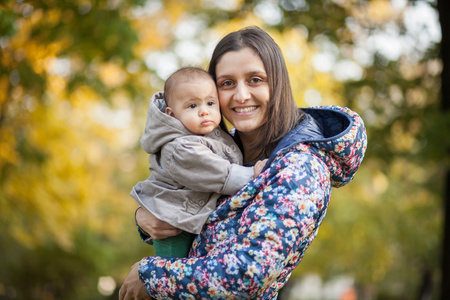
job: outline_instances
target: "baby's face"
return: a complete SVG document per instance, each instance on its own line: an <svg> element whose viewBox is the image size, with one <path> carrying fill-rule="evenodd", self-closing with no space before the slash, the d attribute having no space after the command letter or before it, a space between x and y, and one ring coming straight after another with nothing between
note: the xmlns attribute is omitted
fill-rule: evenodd
<svg viewBox="0 0 450 300"><path fill-rule="evenodd" d="M219 125L221 120L220 107L215 83L211 80L204 78L194 78L188 81L181 82L177 85L175 90L171 92L170 106L166 109L166 113L178 119L189 130L195 134L208 134Z"/></svg>

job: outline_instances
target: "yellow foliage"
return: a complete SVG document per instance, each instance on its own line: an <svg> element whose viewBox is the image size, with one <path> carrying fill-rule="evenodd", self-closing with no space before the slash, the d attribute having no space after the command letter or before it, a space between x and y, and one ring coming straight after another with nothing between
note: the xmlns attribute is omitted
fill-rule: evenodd
<svg viewBox="0 0 450 300"><path fill-rule="evenodd" d="M391 128L391 134L388 140L388 144L394 151L408 153L415 153L418 149L419 144L415 133L411 131L404 128L404 124L400 121L395 121Z"/></svg>
<svg viewBox="0 0 450 300"><path fill-rule="evenodd" d="M169 17L168 21L172 24L174 24L189 10L186 8L192 4L188 2L190 1L165 1L164 4L166 13L167 11L168 13L168 17Z"/></svg>
<svg viewBox="0 0 450 300"><path fill-rule="evenodd" d="M370 1L367 9L368 13L368 16L373 20L378 23L382 23L387 21L392 20L394 14L392 5L391 1L385 0L374 0Z"/></svg>
<svg viewBox="0 0 450 300"><path fill-rule="evenodd" d="M9 83L9 79L7 75L2 75L0 78L0 91L2 91L0 94L0 114L4 113L3 112L2 109L3 109L6 102L7 101L8 93L7 94Z"/></svg>
<svg viewBox="0 0 450 300"><path fill-rule="evenodd" d="M150 51L161 50L169 46L170 45L173 26L185 15L192 3L189 1L164 1L162 7L157 9L154 11L149 13L145 13L131 20L133 27L139 35L139 43L135 50L138 56L145 57Z"/></svg>
<svg viewBox="0 0 450 300"><path fill-rule="evenodd" d="M105 85L111 88L119 87L120 86L124 84L128 77L127 78L127 73L118 65L112 62L108 62L99 66L99 70L98 71L100 79L102 80Z"/></svg>
<svg viewBox="0 0 450 300"><path fill-rule="evenodd" d="M372 180L373 186L373 192L376 192L377 195L380 195L387 191L388 187L389 187L389 183L388 179L383 173L376 170Z"/></svg>
<svg viewBox="0 0 450 300"><path fill-rule="evenodd" d="M73 234L82 226L112 237L122 229L112 224L125 216L123 212L128 210L131 215L134 204L127 191L119 190L112 184L113 180L112 176L117 170L117 158L124 149L122 145L116 143L121 130L108 128L101 125L89 113L100 103L87 98L77 101L73 105L56 94L49 105L39 105L30 115L29 125L26 125L26 143L39 151L44 158L39 164L28 161L15 162L17 166L5 179L2 203L2 215L10 227L10 234L18 241L29 247L37 246L49 240L54 240L62 247L71 250ZM1 147L0 156L9 157L9 161L17 160L14 151L14 133L2 128L0 132L5 137L0 140L2 144L6 142L9 147ZM50 86L55 86L60 78L53 78ZM95 94L84 93L91 96ZM11 153L5 152L7 148Z"/></svg>
<svg viewBox="0 0 450 300"><path fill-rule="evenodd" d="M235 31L248 26L253 26L253 25L261 27L263 27L263 25L262 21L253 14L251 13L242 13L242 15L223 23L216 25L215 30L216 31L220 34L219 39L229 33L233 31Z"/></svg>
<svg viewBox="0 0 450 300"><path fill-rule="evenodd" d="M378 24L382 24L386 22L394 19L397 15L391 1L385 0L373 0L364 2L360 5L352 5L347 2L347 6L350 10L352 15L359 20L362 24L373 23Z"/></svg>
<svg viewBox="0 0 450 300"><path fill-rule="evenodd" d="M414 107L420 109L424 107L429 103L429 99L427 97L427 93L424 88L420 87L413 87L415 88L411 88L406 91L406 102L410 107Z"/></svg>
<svg viewBox="0 0 450 300"><path fill-rule="evenodd" d="M15 134L12 128L4 127L0 127L0 168L4 167L7 163L11 164L15 164L18 162L19 158L15 150L16 146Z"/></svg>
<svg viewBox="0 0 450 300"><path fill-rule="evenodd" d="M12 64L13 60L13 58L10 52L5 50L2 50L2 55L0 55L0 64L3 66L10 66Z"/></svg>
<svg viewBox="0 0 450 300"><path fill-rule="evenodd" d="M312 59L317 50L312 44L307 43L306 34L302 28L298 28L288 29L283 32L281 36L273 35L283 52L286 60L287 65L294 96L299 106L303 107L321 105L336 105L345 106L346 102L342 97L343 93L343 87L342 83L337 81L328 73L316 71L312 63ZM316 103L311 103L305 102L305 91L315 91L320 97L320 102Z"/></svg>
<svg viewBox="0 0 450 300"><path fill-rule="evenodd" d="M160 26L164 26L164 18L159 14L155 16L148 17L132 20L132 24L135 29L139 34L139 41L140 41L135 50L137 54L142 57L143 56L153 49L160 50L168 46L170 40L167 34L165 34L164 30L160 29Z"/></svg>

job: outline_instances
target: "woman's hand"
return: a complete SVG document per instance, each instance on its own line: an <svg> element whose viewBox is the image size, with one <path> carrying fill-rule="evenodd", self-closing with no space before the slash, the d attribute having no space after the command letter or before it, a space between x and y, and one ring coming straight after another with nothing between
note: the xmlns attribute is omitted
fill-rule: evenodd
<svg viewBox="0 0 450 300"><path fill-rule="evenodd" d="M119 300L134 300L149 299L153 299L147 292L146 287L142 283L139 278L138 270L139 266L139 261L133 265L129 274L125 280L119 292Z"/></svg>
<svg viewBox="0 0 450 300"><path fill-rule="evenodd" d="M151 213L144 208L139 208L136 213L136 221L139 226L145 231L154 239L161 239L166 238L180 234L183 231L165 222L158 219Z"/></svg>

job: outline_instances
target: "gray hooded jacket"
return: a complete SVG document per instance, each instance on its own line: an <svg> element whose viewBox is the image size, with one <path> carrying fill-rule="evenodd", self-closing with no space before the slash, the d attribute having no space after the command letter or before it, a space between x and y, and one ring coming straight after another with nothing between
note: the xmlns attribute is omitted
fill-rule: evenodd
<svg viewBox="0 0 450 300"><path fill-rule="evenodd" d="M216 206L216 201L221 194L233 195L243 187L253 178L253 167L242 167L243 158L239 148L228 134L217 128L207 135L196 135L189 131L179 120L166 114L165 109L164 92L158 92L152 97L148 111L145 131L141 139L141 146L149 155L151 176L144 181L139 182L132 188L131 195L138 204L144 207L159 219L185 231L196 234L200 232L209 215L213 212Z"/></svg>

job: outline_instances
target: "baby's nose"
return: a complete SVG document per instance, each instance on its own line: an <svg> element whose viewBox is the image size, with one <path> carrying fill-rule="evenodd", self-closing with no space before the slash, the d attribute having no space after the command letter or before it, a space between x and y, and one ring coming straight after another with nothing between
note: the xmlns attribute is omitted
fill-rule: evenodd
<svg viewBox="0 0 450 300"><path fill-rule="evenodd" d="M209 113L207 109L201 109L199 113L200 116L204 116L209 115Z"/></svg>

